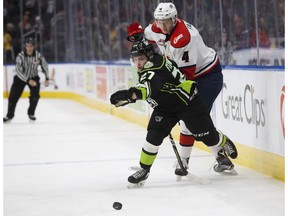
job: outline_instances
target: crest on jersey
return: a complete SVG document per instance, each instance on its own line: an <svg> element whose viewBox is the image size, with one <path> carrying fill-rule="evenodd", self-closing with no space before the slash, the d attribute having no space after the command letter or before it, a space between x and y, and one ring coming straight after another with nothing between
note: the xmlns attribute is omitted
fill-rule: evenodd
<svg viewBox="0 0 288 216"><path fill-rule="evenodd" d="M162 122L160 121L164 118L161 116L155 116L155 121L158 122Z"/></svg>
<svg viewBox="0 0 288 216"><path fill-rule="evenodd" d="M153 67L153 62L149 61L148 60L144 66L144 68L149 68Z"/></svg>
<svg viewBox="0 0 288 216"><path fill-rule="evenodd" d="M181 34L174 38L173 43L176 44L180 39L184 37L182 33Z"/></svg>

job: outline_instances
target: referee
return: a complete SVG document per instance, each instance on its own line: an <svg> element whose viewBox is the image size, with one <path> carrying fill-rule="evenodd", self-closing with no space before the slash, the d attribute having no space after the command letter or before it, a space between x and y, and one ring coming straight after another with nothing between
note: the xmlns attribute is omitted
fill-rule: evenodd
<svg viewBox="0 0 288 216"><path fill-rule="evenodd" d="M37 106L38 101L40 97L39 93L40 91L40 78L38 75L38 66L40 65L45 76L45 86L49 84L48 65L43 55L39 52L35 50L35 43L32 38L28 38L25 42L24 51L19 53L16 59L16 75L14 76L13 83L11 87L10 94L8 100L8 111L7 116L3 118L3 122L6 123L12 120L14 116L17 103L20 97L23 92L26 85L30 88L29 105L28 111L27 113L30 120L35 121L36 119L35 114L35 110Z"/></svg>

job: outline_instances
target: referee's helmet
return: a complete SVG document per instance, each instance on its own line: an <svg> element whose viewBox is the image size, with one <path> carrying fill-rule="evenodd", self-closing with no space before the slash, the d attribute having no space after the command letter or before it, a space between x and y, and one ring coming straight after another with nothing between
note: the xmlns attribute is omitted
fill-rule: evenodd
<svg viewBox="0 0 288 216"><path fill-rule="evenodd" d="M25 45L29 45L28 44L35 46L35 42L33 38L30 37L25 40Z"/></svg>

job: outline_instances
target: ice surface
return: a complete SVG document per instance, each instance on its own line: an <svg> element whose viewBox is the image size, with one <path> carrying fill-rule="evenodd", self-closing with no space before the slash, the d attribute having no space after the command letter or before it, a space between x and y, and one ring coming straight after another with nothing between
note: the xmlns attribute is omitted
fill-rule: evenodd
<svg viewBox="0 0 288 216"><path fill-rule="evenodd" d="M17 106L16 114L12 122L3 126L3 134L4 142L3 151L4 155L3 168L3 203L4 216L104 216L108 215L139 216L149 215L170 216L219 216L229 215L238 216L284 216L284 183L241 166L236 166L239 176L221 176L210 169L215 160L211 154L197 149L193 150L190 162L190 172L200 177L212 180L212 185L201 185L185 180L176 183L173 166L175 159L172 147L168 139L164 141L144 187L139 189L127 189L127 179L133 172L127 169L131 166L137 166L142 145L146 135L146 129L142 127L89 108L70 100L50 99L40 99L36 114L37 121L30 124L27 115L28 99L20 99ZM112 206L115 201L121 202L123 206L122 210L115 210ZM4 99L3 114L6 114L8 100Z"/></svg>

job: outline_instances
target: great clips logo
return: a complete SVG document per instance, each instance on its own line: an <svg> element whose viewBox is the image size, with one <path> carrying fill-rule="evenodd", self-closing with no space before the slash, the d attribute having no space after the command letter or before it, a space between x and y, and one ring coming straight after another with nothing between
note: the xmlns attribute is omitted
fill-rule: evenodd
<svg viewBox="0 0 288 216"><path fill-rule="evenodd" d="M256 134L256 138L258 138L258 127L265 127L265 111L266 103L264 99L255 97L255 91L252 85L246 85L242 92L238 95L229 95L228 87L227 87L226 83L223 83L223 87L221 95L221 102L223 115L225 119L231 119L231 120L250 124L255 125Z"/></svg>
<svg viewBox="0 0 288 216"><path fill-rule="evenodd" d="M280 103L280 116L281 126L284 139L285 137L285 86L283 86L281 90Z"/></svg>

